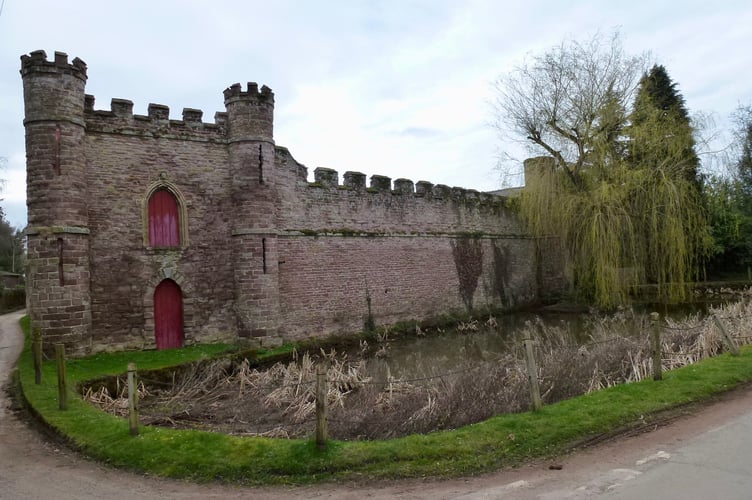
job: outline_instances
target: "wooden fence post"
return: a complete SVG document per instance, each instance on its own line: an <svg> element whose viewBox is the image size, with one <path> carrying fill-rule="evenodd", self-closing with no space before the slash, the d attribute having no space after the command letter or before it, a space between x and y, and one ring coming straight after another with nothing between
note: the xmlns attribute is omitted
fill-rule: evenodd
<svg viewBox="0 0 752 500"><path fill-rule="evenodd" d="M740 353L739 349L736 343L730 335L717 316L713 314L713 320L716 326L719 330L722 336L723 341L726 346L729 350L733 356L738 356Z"/></svg>
<svg viewBox="0 0 752 500"><path fill-rule="evenodd" d="M57 368L58 388L59 410L67 410L67 376L66 369L65 348L64 344L55 344L55 353Z"/></svg>
<svg viewBox="0 0 752 500"><path fill-rule="evenodd" d="M661 337L661 330L659 313L654 312L650 313L651 329L651 346L652 362L653 380L658 381L662 380L662 360Z"/></svg>
<svg viewBox="0 0 752 500"><path fill-rule="evenodd" d="M139 423L138 410L138 396L137 391L138 387L136 375L136 364L132 362L128 363L127 370L128 397L129 413L129 420L130 436L136 436L139 434L138 421Z"/></svg>
<svg viewBox="0 0 752 500"><path fill-rule="evenodd" d="M525 331L523 341L528 378L530 387L531 399L534 412L542 409L542 400L540 395L540 391L538 377L538 369L534 354L534 342L531 338L529 332Z"/></svg>
<svg viewBox="0 0 752 500"><path fill-rule="evenodd" d="M328 389L326 364L320 362L317 366L315 411L316 409L316 445L319 450L326 450L327 446L327 405Z"/></svg>
<svg viewBox="0 0 752 500"><path fill-rule="evenodd" d="M36 326L32 331L32 350L33 362L35 377L35 384L37 385L41 384L42 378L42 339L41 330Z"/></svg>

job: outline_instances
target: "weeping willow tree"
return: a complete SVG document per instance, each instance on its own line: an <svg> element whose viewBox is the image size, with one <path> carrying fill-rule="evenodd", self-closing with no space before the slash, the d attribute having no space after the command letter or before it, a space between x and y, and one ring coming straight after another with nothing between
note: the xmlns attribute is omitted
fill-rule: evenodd
<svg viewBox="0 0 752 500"><path fill-rule="evenodd" d="M700 162L695 151L694 131L682 97L663 66L656 65L642 78L628 126L625 130L629 146L627 161L629 166L641 180L642 189L636 192L634 214L642 214L646 233L642 259L647 280L658 284L660 297L666 300L683 300L687 290L685 282L699 279L704 260L708 257L713 246L702 193L702 179L699 173Z"/></svg>
<svg viewBox="0 0 752 500"><path fill-rule="evenodd" d="M520 198L520 213L534 236L558 236L564 244L576 286L582 297L608 308L625 302L640 283L656 283L661 301L676 301L686 299L686 283L698 276L709 238L697 176L688 174L692 167L696 168L691 125L680 113L668 112L653 98L647 85L646 56L629 57L623 52L618 33L606 41L600 34L585 43L570 41L534 58L497 82L498 126L526 139L532 150L547 155L525 162L526 185Z"/></svg>
<svg viewBox="0 0 752 500"><path fill-rule="evenodd" d="M639 231L630 211L631 200L628 190L615 183L599 178L589 168L581 172L581 188L574 186L567 175L562 173L548 157L531 159L526 162L526 185L520 200L521 213L532 233L538 237L559 236L564 244L574 277L577 289L583 298L593 300L602 307L609 307L625 301L628 288L641 282L637 264Z"/></svg>

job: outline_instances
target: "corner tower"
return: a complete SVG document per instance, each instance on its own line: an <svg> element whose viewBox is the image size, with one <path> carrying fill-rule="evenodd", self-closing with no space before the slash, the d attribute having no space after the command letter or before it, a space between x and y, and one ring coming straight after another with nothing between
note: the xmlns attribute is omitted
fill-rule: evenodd
<svg viewBox="0 0 752 500"><path fill-rule="evenodd" d="M36 51L21 57L21 73L24 87L27 172L28 227L26 231L28 250L28 294L27 303L33 326L42 332L45 347L48 351L56 343L64 343L69 352L82 355L90 350L90 330L91 322L89 260L89 238L86 179L84 104L87 75L86 63L77 58L69 63L66 53L56 52L53 61L48 61L44 51Z"/></svg>
<svg viewBox="0 0 752 500"><path fill-rule="evenodd" d="M235 84L224 91L224 100L227 114L226 122L229 153L229 170L231 178L231 197L233 205L232 242L232 251L235 273L235 309L238 325L238 334L241 338L256 339L261 342L276 340L279 334L279 299L278 254L276 218L277 195L274 172L275 160L275 146L273 138L274 95L270 88L263 86L259 91L257 83L248 83L247 90L243 91L240 84Z"/></svg>

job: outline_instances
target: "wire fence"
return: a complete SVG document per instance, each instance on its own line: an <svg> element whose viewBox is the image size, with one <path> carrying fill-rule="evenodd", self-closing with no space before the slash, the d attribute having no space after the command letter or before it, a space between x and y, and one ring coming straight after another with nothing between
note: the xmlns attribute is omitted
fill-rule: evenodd
<svg viewBox="0 0 752 500"><path fill-rule="evenodd" d="M141 423L207 429L241 435L292 437L315 435L323 447L330 436L343 439L380 438L458 427L483 420L495 414L523 411L606 387L651 378L660 379L662 371L677 368L726 351L732 352L752 339L752 300L745 300L711 312L707 317L679 322L666 318L649 320L635 315L594 321L589 339L573 344L565 330L530 322L520 336L510 342L508 352L485 357L484 361L469 361L455 369L440 371L432 366L423 366L423 373L398 379L388 372L378 377L368 372L363 361L354 362L341 360L322 352L317 359L306 354L295 362L277 364L267 369L252 369L247 362L200 365L163 379L141 373L135 386L121 378L89 388L86 398L107 411L124 416L136 410ZM135 399L135 410L123 402Z"/></svg>

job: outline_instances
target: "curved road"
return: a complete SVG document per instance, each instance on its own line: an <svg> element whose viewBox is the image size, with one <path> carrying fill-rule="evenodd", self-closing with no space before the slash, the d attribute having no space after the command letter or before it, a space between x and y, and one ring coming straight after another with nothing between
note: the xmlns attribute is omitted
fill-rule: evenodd
<svg viewBox="0 0 752 500"><path fill-rule="evenodd" d="M520 468L472 478L441 481L412 480L363 484L331 484L290 488L239 488L223 485L201 485L149 477L112 469L84 459L77 454L55 444L28 427L13 411L5 391L0 392L0 499L140 499L271 498L386 499L397 498L420 499L583 499L587 498L632 499L658 498L665 499L752 499L752 387L725 396L715 403L649 433L608 442L564 457L554 463L539 462ZM0 381L6 381L21 351L22 337L18 323L22 312L0 316Z"/></svg>

